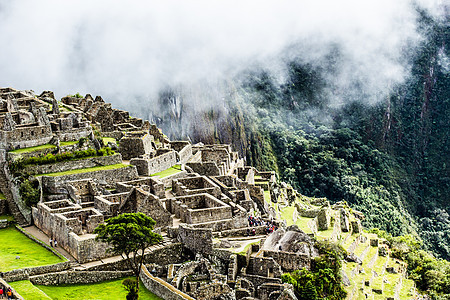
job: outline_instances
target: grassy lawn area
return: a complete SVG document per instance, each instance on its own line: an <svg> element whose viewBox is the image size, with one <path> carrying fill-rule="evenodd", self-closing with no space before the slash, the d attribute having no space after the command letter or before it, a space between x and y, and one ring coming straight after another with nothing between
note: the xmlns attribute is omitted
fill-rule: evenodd
<svg viewBox="0 0 450 300"><path fill-rule="evenodd" d="M92 172L102 170L109 170L122 168L126 167L130 167L130 165L122 164L113 164L115 165L100 166L88 168L71 170L62 172L49 173L45 174L39 174L34 176L43 176L43 175L47 176L51 176L53 177L67 175L75 174Z"/></svg>
<svg viewBox="0 0 450 300"><path fill-rule="evenodd" d="M125 299L127 293L121 284L124 278L110 281L91 284L61 285L59 286L44 286L40 285L36 286L52 299L56 300L87 299L107 300L112 299ZM152 300L161 299L146 289L140 281L139 300ZM28 298L33 300L36 298Z"/></svg>
<svg viewBox="0 0 450 300"><path fill-rule="evenodd" d="M41 150L53 148L56 148L56 146L51 144L47 144L43 145L32 147L18 149L10 151L12 153L19 154L23 153L27 153Z"/></svg>
<svg viewBox="0 0 450 300"><path fill-rule="evenodd" d="M297 219L295 224L302 230L306 233L312 233L312 232L309 226L308 227L308 222L312 220L312 218L310 218L299 216Z"/></svg>
<svg viewBox="0 0 450 300"><path fill-rule="evenodd" d="M3 272L26 267L31 267L47 265L63 262L63 260L45 248L41 246L11 226L0 230L0 240L2 241L0 244L0 271ZM16 256L20 256L20 259L16 259Z"/></svg>
<svg viewBox="0 0 450 300"><path fill-rule="evenodd" d="M281 217L286 220L288 226L292 225L294 223L293 218L293 213L295 209L295 207L291 206L286 206L281 212Z"/></svg>
<svg viewBox="0 0 450 300"><path fill-rule="evenodd" d="M51 299L51 298L47 296L44 292L37 287L32 284L29 280L24 280L20 281L12 282L10 284L12 288L16 290L25 300L29 299L38 300L47 300Z"/></svg>
<svg viewBox="0 0 450 300"><path fill-rule="evenodd" d="M324 238L325 239L331 239L331 238L333 234L333 230L334 232L333 228L329 228L329 229L321 231L322 230L318 230L317 232L317 236L320 237Z"/></svg>
<svg viewBox="0 0 450 300"><path fill-rule="evenodd" d="M0 198L1 200L5 200L6 198L4 194L0 192Z"/></svg>
<svg viewBox="0 0 450 300"><path fill-rule="evenodd" d="M181 166L179 165L175 165L165 170L151 175L152 176L160 176L158 177L163 178L177 173L181 172Z"/></svg>

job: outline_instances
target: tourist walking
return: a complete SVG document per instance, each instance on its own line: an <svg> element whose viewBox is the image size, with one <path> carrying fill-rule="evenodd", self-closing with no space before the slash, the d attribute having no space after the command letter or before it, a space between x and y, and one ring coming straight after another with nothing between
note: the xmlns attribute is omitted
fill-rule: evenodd
<svg viewBox="0 0 450 300"><path fill-rule="evenodd" d="M49 243L52 248L53 246L53 241L51 237L49 240Z"/></svg>
<svg viewBox="0 0 450 300"><path fill-rule="evenodd" d="M54 247L56 248L58 243L56 239L54 239Z"/></svg>

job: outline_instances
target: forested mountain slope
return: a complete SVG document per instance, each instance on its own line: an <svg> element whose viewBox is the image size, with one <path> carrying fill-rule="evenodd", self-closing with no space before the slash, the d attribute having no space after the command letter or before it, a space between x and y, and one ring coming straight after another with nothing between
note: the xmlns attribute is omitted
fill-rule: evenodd
<svg viewBox="0 0 450 300"><path fill-rule="evenodd" d="M191 91L190 97L172 88L160 94L160 106L167 108L153 118L165 132L170 132L174 138L186 137L195 142L211 143L216 142L233 144L234 148L246 157L248 163L262 170L276 170L281 178L306 195L328 198L332 201L346 200L354 209L361 210L366 215L365 226L369 228L377 227L395 235L410 233L421 237L428 248L443 258L450 259L449 185L450 143L449 53L448 46L450 40L448 23L437 23L423 14L420 22L424 39L419 48L409 49L404 51L415 51L415 55L406 55L412 67L406 81L400 85L390 87L390 95L375 103L366 99L364 92L342 95L347 98L344 104L336 105L330 96L339 93L327 80L340 63L340 49L331 47L330 53L317 66L291 56L286 60L287 78L281 80L263 68L254 68L220 85L219 90L202 97L223 97L223 105L212 107L205 112L196 110L185 99L198 97ZM358 91L357 81L354 90Z"/></svg>

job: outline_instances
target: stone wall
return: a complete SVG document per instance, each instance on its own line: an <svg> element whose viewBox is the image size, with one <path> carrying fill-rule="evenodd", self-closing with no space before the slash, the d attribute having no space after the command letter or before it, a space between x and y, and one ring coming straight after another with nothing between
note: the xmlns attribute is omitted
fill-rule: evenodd
<svg viewBox="0 0 450 300"><path fill-rule="evenodd" d="M264 250L263 257L271 257L281 266L284 271L290 272L295 270L299 270L303 268L310 269L311 263L311 259L308 255L289 252L281 251L274 251Z"/></svg>
<svg viewBox="0 0 450 300"><path fill-rule="evenodd" d="M129 166L116 169L94 171L90 172L58 176L48 176L42 175L42 181L44 186L49 189L57 190L58 184L64 182L68 181L79 180L89 178L98 180L105 181L109 184L114 185L118 181L129 181L138 178L138 174L136 168L133 166Z"/></svg>
<svg viewBox="0 0 450 300"><path fill-rule="evenodd" d="M177 164L176 152L172 150L157 156L153 158L134 158L130 160L130 164L136 166L138 170L139 175L148 176L165 170Z"/></svg>
<svg viewBox="0 0 450 300"><path fill-rule="evenodd" d="M152 152L153 149L152 144L153 140L153 136L152 136L143 132L139 135L135 134L129 136L127 135L120 139L119 144L119 149L123 156L125 160L130 160L131 158L135 158L142 155Z"/></svg>
<svg viewBox="0 0 450 300"><path fill-rule="evenodd" d="M84 159L59 162L54 163L50 164L38 165L29 165L25 167L25 171L31 174L43 174L50 173L61 172L78 169L91 168L93 167L110 165L122 163L122 157L119 153L109 156L98 156Z"/></svg>
<svg viewBox="0 0 450 300"><path fill-rule="evenodd" d="M148 178L143 178L125 182L116 182L116 190L121 193L131 191L133 187L141 187L160 198L165 198L165 193L164 184L159 178L155 177L146 177Z"/></svg>
<svg viewBox="0 0 450 300"><path fill-rule="evenodd" d="M29 277L29 279L33 284L38 285L53 286L69 284L85 284L94 283L112 280L130 276L134 276L132 271L74 271L70 270L72 271L67 271L52 273L43 274Z"/></svg>
<svg viewBox="0 0 450 300"><path fill-rule="evenodd" d="M0 199L0 215L3 215L8 213L8 211L7 200L5 199Z"/></svg>
<svg viewBox="0 0 450 300"><path fill-rule="evenodd" d="M119 209L121 213L140 212L150 217L156 221L155 227L160 228L160 227L164 228L172 224L172 218L170 212L166 210L163 204L160 199L152 194L147 192L140 188L133 188L131 193L121 205Z"/></svg>
<svg viewBox="0 0 450 300"><path fill-rule="evenodd" d="M68 245L65 249L80 263L85 263L91 261L98 260L110 256L107 252L108 246L107 244L95 240L95 235L83 235L79 236L73 232L69 233Z"/></svg>
<svg viewBox="0 0 450 300"><path fill-rule="evenodd" d="M179 160L180 164L184 164L185 163L191 158L192 154L192 145L187 141L171 141L170 144L172 149L173 149L177 152L179 156Z"/></svg>
<svg viewBox="0 0 450 300"><path fill-rule="evenodd" d="M79 138L84 138L89 136L92 132L92 129L89 125L88 127L67 129L63 131L61 131L55 132L55 134L60 140L61 141L65 142L66 141L73 141L81 139Z"/></svg>
<svg viewBox="0 0 450 300"><path fill-rule="evenodd" d="M178 230L178 234L177 238L179 242L183 243L185 247L195 253L207 254L211 252L213 248L212 235L212 230L210 229L193 228L192 226L181 224Z"/></svg>
<svg viewBox="0 0 450 300"><path fill-rule="evenodd" d="M52 272L59 272L70 268L70 261L60 263L51 265L28 268L17 269L7 272L0 273L0 277L4 278L6 281L10 282L22 280L29 280L30 276L36 276L34 275L44 274Z"/></svg>
<svg viewBox="0 0 450 300"><path fill-rule="evenodd" d="M140 278L147 289L159 297L166 300L195 300L195 299L177 289L165 281L157 277L152 276L149 272L147 268L143 266L140 274Z"/></svg>
<svg viewBox="0 0 450 300"><path fill-rule="evenodd" d="M36 126L18 127L11 131L6 131L0 130L0 141L3 141L3 147L7 150L12 150L22 148L32 147L47 144L53 138L52 133L51 127L47 125L40 126Z"/></svg>
<svg viewBox="0 0 450 300"><path fill-rule="evenodd" d="M190 162L185 165L190 168L196 173L207 176L219 176L220 174L220 170L216 163L214 162Z"/></svg>
<svg viewBox="0 0 450 300"><path fill-rule="evenodd" d="M174 264L182 263L186 260L183 255L183 247L181 243L173 243L160 248L158 248L150 252L145 254L144 261L145 264L156 263L163 266ZM92 271L106 271L129 270L129 267L125 260L120 260L116 261L106 261L102 264L93 266L93 267L86 266L86 269Z"/></svg>

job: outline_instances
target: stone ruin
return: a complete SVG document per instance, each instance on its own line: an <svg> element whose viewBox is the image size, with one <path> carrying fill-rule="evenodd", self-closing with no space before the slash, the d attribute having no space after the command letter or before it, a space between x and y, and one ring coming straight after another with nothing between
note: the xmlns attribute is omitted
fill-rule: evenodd
<svg viewBox="0 0 450 300"><path fill-rule="evenodd" d="M280 278L283 273L304 267L309 268L312 259L318 255L309 236L296 227L281 228L267 236L266 223L271 222L282 227L270 214L270 206L265 198L268 193L276 203L279 196L274 172L261 172L249 166L227 145L194 145L186 141L171 141L154 125L145 120L131 117L128 112L115 109L98 96L94 99L89 94L82 98L66 96L58 102L51 92L43 92L40 96L4 87L0 92L0 145L1 179L8 184L0 185L0 190L6 195L8 208L22 225L33 224L54 240L80 264L93 263L109 257L108 246L95 240L94 229L106 219L126 212L141 212L156 220L156 231L163 233L168 250L173 245L181 245L184 250L170 256L170 263L154 262L153 268L160 271L157 276L150 275L142 280L158 290L170 286L164 293L183 293L197 299L296 299L292 291L292 286L282 283ZM7 164L18 157L13 150L49 144L55 145L51 151L72 151L94 147L98 150L103 142L98 135L115 139L116 143L107 143L120 153L100 159L87 159L71 161L70 166L55 164L52 169L41 168L37 178L40 190L40 201L30 212L24 206L17 191ZM316 216L321 230L330 226L329 204L318 211L310 211L306 208L298 207L298 211ZM234 238L249 242L243 253L237 254L225 246ZM341 219L341 228L351 230L359 225L353 221L347 225L344 215ZM258 217L262 223L257 226L249 226L248 216ZM180 170L167 176L154 176L158 173L176 167ZM48 149L23 154L27 157L47 154ZM65 146L61 142L75 142L81 139L87 140L85 144ZM292 190L287 193L287 198L295 198L296 192ZM89 171L98 165L112 168ZM250 230L255 230L255 236L249 236ZM76 171L67 175L66 170ZM147 262L152 260L150 251Z"/></svg>

